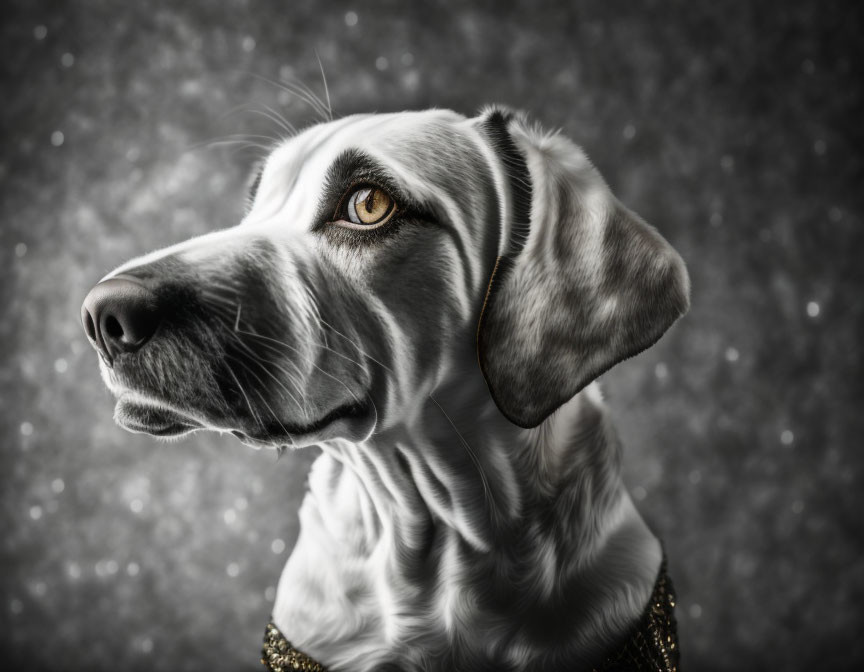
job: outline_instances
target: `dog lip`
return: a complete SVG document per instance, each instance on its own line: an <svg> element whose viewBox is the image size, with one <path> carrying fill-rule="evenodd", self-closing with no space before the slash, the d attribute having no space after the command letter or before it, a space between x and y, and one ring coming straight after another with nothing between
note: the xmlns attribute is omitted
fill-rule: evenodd
<svg viewBox="0 0 864 672"><path fill-rule="evenodd" d="M262 445L282 445L286 443L286 437L290 442L317 434L340 420L360 420L369 415L372 407L370 401L352 401L339 406L311 424L302 426L278 421L270 423L256 432L233 430L232 434L243 442L258 447Z"/></svg>
<svg viewBox="0 0 864 672"><path fill-rule="evenodd" d="M115 407L115 421L124 428L131 432L144 433L160 437L172 437L184 434L201 427L199 423L184 416L176 411L144 402L139 399L131 399L126 395L122 395L118 400Z"/></svg>
<svg viewBox="0 0 864 672"><path fill-rule="evenodd" d="M341 419L359 418L366 414L369 408L369 404L357 401L353 401L338 407L313 424L306 427L295 433L302 434L309 434L316 433L335 422Z"/></svg>

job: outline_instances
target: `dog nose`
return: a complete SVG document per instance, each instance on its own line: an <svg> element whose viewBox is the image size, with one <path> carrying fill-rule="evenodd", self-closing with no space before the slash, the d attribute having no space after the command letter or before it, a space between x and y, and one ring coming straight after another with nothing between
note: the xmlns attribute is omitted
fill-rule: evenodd
<svg viewBox="0 0 864 672"><path fill-rule="evenodd" d="M94 348L104 357L109 366L118 355L137 351L154 335L162 320L162 314L155 294L137 282L121 277L117 277L99 283L89 292L82 305L81 316L85 331Z"/></svg>

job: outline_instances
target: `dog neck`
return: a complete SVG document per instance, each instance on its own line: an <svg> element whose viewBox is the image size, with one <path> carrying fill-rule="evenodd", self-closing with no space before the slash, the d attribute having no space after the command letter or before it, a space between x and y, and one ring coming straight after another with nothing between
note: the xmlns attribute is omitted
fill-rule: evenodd
<svg viewBox="0 0 864 672"><path fill-rule="evenodd" d="M440 389L425 402L412 422L383 429L364 443L329 442L311 470L308 493L300 512L301 535L281 577L272 619L296 646L333 670L367 670L388 662L402 669L444 669L495 662L527 669L586 664L599 657L639 617L651 592L661 559L661 548L638 514L620 481L618 443L595 385L584 390L535 430L520 429L505 420L490 401L477 406L468 400L489 398L463 385Z"/></svg>

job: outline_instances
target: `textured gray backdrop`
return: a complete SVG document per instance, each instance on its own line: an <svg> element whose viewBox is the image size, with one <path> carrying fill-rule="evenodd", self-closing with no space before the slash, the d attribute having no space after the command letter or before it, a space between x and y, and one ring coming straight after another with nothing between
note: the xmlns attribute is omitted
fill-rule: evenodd
<svg viewBox="0 0 864 672"><path fill-rule="evenodd" d="M659 228L687 259L693 282L693 310L658 346L606 375L605 388L626 445L626 476L640 507L666 543L680 597L679 618L685 670L864 670L862 487L864 483L862 359L862 17L859 3L723 3L712 0L661 3L397 2L29 2L4 2L0 43L0 195L0 437L0 666L5 670L253 670L279 572L297 534L295 516L312 452L276 458L207 434L168 444L122 432L111 421L112 405L78 321L79 304L92 283L124 259L237 221L255 149L207 142L237 133L275 135L279 128L262 114L269 105L300 125L313 119L307 107L263 79L293 78L323 91L315 51L324 65L336 114L448 106L469 114L490 101L518 106L582 143L622 200Z"/></svg>

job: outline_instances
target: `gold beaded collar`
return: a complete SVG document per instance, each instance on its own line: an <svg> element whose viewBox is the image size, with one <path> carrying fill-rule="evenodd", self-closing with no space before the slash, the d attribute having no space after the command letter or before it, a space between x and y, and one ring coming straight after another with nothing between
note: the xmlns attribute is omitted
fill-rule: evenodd
<svg viewBox="0 0 864 672"><path fill-rule="evenodd" d="M673 586L667 572L665 556L650 600L640 620L616 649L608 655L599 667L594 667L592 672L678 672L679 658L676 621L674 615L675 599ZM265 634L261 662L269 672L326 672L326 668L292 646L273 623L269 623Z"/></svg>
<svg viewBox="0 0 864 672"><path fill-rule="evenodd" d="M678 672L680 656L677 637L677 626L674 614L676 600L672 583L667 571L667 564L665 555L649 602L641 618L622 642L612 653L608 655L600 666L593 668L592 672Z"/></svg>
<svg viewBox="0 0 864 672"><path fill-rule="evenodd" d="M293 672L299 670L306 672L326 672L326 668L308 656L296 650L286 639L272 622L267 625L264 639L261 662L269 672Z"/></svg>

